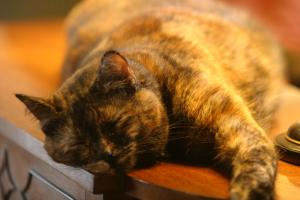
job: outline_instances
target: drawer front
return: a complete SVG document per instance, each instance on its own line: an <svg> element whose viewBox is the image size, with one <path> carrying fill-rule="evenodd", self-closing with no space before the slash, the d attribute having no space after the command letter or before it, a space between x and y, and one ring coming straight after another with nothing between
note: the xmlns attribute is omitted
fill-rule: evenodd
<svg viewBox="0 0 300 200"><path fill-rule="evenodd" d="M75 198L71 196L71 195L59 188L51 182L43 177L39 174L33 171L29 171L29 178L26 186L22 194L25 200L26 199L31 200L46 199L65 200L74 200ZM45 199L45 194L46 194L46 198Z"/></svg>
<svg viewBox="0 0 300 200"><path fill-rule="evenodd" d="M67 179L64 175L52 168L42 161L34 157L29 153L25 151L20 147L10 142L0 135L0 199L7 200L43 200L47 199L52 200L62 200L85 199L86 191L70 180Z"/></svg>

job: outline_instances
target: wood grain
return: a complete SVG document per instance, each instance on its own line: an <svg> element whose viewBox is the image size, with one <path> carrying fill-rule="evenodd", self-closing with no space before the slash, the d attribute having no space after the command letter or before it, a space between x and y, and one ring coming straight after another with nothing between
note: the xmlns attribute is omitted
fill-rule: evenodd
<svg viewBox="0 0 300 200"><path fill-rule="evenodd" d="M58 20L52 21L21 22L9 24L0 24L0 91L1 95L0 100L0 117L14 126L8 132L15 132L15 136L7 134L5 136L24 149L40 159L52 168L59 171L65 176L91 193L101 193L119 188L121 186L111 177L100 175L93 175L83 170L76 172L73 168L57 164L52 161L42 149L42 142L44 138L35 121L31 120L29 116L24 115L24 106L15 99L14 93L23 93L40 96L46 96L52 93L58 84L59 75L65 47L62 22ZM147 199L193 199L201 197L204 199L211 198L223 199L228 197L228 179L221 173L210 166L192 166L170 163L162 163L151 168L138 170L131 173L124 180L126 193L138 198ZM277 123L272 132L271 138L286 130L290 123L300 119L300 95L297 89L287 87L283 95L281 107L277 114ZM277 199L283 200L297 199L296 193L300 194L300 167L283 162L279 162L279 171L276 188ZM4 121L0 125L2 135L4 130L8 131ZM21 133L28 136L21 137ZM40 171L44 174L48 171ZM92 196L89 192L87 196Z"/></svg>

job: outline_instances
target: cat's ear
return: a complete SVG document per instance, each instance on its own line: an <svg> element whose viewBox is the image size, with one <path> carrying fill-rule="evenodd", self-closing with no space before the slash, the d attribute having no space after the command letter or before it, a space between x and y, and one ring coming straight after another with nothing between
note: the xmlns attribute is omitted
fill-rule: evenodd
<svg viewBox="0 0 300 200"><path fill-rule="evenodd" d="M49 118L55 114L55 110L53 106L51 105L45 100L41 98L29 96L21 94L17 94L15 95L22 103L26 104L25 105L28 109L35 117L41 121Z"/></svg>
<svg viewBox="0 0 300 200"><path fill-rule="evenodd" d="M114 82L123 81L127 83L128 84L135 84L136 82L136 78L125 57L124 57L119 53L115 51L111 50L112 51L107 51L103 56L101 60L101 65L99 71L99 77L101 80L101 82Z"/></svg>

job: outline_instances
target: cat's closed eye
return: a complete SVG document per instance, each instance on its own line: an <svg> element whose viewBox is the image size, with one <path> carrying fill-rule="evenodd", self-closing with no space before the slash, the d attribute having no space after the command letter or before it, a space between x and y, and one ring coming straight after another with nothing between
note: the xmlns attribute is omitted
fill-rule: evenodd
<svg viewBox="0 0 300 200"><path fill-rule="evenodd" d="M111 142L117 145L123 146L129 144L130 142L130 140L128 136L127 138L126 131L128 130L123 130L123 129L118 127L116 122L105 122L107 123L103 124L101 129L104 136L105 137Z"/></svg>
<svg viewBox="0 0 300 200"><path fill-rule="evenodd" d="M113 134L115 132L116 128L117 122L111 121L110 122L108 121L106 122L102 122L101 124L101 128L102 132L104 132L108 134Z"/></svg>
<svg viewBox="0 0 300 200"><path fill-rule="evenodd" d="M113 132L115 133L111 133L110 136L110 140L115 144L122 146L124 146L130 143L130 139L125 136L123 136L119 133Z"/></svg>

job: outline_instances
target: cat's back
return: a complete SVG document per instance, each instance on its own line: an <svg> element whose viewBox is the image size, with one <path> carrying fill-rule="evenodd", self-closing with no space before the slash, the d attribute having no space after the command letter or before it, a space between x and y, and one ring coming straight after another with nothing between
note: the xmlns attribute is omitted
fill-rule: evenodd
<svg viewBox="0 0 300 200"><path fill-rule="evenodd" d="M135 29L137 24L142 27L138 31L143 32L145 28L151 29L153 25L152 21L158 21L159 26L158 31L171 37L176 36L189 43L200 53L204 53L208 60L216 60L218 64L221 61L222 68L227 72L232 73L232 68L237 73L245 73L245 68L241 67L241 64L245 66L250 65L249 60L262 62L253 64L262 69L273 72L276 68L276 73L280 73L282 64L279 49L274 41L268 32L258 24L248 14L217 1L199 0L165 0L167 1L153 0L146 1L140 0L127 1L123 0L115 2L108 0L88 0L82 2L72 11L68 18L67 22L72 63L71 67L75 68L91 49L107 35L118 35L125 44L128 36L133 37L140 34Z"/></svg>
<svg viewBox="0 0 300 200"><path fill-rule="evenodd" d="M193 12L216 15L241 25L252 26L251 21L248 20L248 16L236 9L227 6L217 1L203 0L166 0L162 1L158 0L151 0L147 1L139 0L133 0L129 1L125 0L121 0L116 2L109 0L87 0L82 2L73 9L66 20L67 30L71 38L73 34L79 34L82 30L90 28L99 33L102 34L108 33L123 22L133 17L145 12L153 12L160 10L164 14L166 8L171 8L179 10L186 10L189 12Z"/></svg>
<svg viewBox="0 0 300 200"><path fill-rule="evenodd" d="M129 21L126 25L130 27L130 19L135 18L142 21L145 14L155 18L158 18L163 25L161 31L169 35L175 35L189 42L192 42L194 46L210 49L210 51L219 51L211 53L216 56L220 55L222 48L229 50L235 48L234 45L248 45L251 38L248 36L253 35L254 39L264 40L266 38L261 38L263 30L252 21L247 14L216 1L198 0L187 0L183 1L177 0L168 0L164 1L154 0L145 1L141 0L137 0L127 1L123 0L115 2L108 0L88 0L80 3L70 14L67 20L67 27L69 42L69 52L67 58L67 68L73 68L68 72L71 73L75 70L86 54L99 42L106 36L119 31L118 28L123 24ZM149 26L146 22L143 26ZM240 49L240 46L235 47ZM238 44L239 42L245 44Z"/></svg>
<svg viewBox="0 0 300 200"><path fill-rule="evenodd" d="M215 81L244 98L249 106L257 111L261 107L267 106L254 103L259 101L258 96L262 98L273 99L277 98L278 89L281 83L283 62L280 55L280 51L275 42L267 31L255 22L245 13L216 1L202 0L204 1L190 0L182 1L176 0L168 1L151 0L147 1L139 0L113 2L108 0L89 0L83 2L73 10L67 20L69 37L69 48L64 69L64 79L69 76L80 67L86 67L85 63L89 63L90 58L98 60L101 53L111 49L121 50L134 52L143 51L147 53L154 52L161 57L167 56L181 68L177 68L164 61L159 64L165 68L169 68L163 72L170 72L184 76L182 72L182 66L194 70L202 72L211 81ZM158 73L159 68L152 68L151 71L162 80L166 79L165 73ZM271 105L271 100L264 103Z"/></svg>

